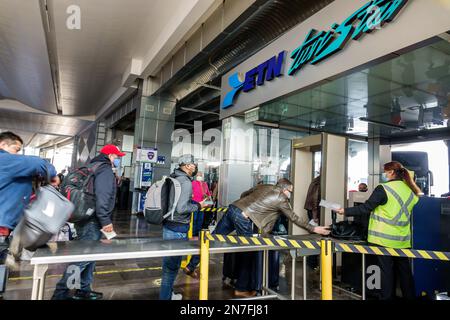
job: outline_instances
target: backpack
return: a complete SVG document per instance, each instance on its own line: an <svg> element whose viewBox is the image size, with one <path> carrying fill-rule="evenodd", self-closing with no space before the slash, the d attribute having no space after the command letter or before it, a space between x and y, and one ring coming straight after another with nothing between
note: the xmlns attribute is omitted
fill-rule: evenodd
<svg viewBox="0 0 450 320"><path fill-rule="evenodd" d="M173 221L173 215L176 209L181 193L181 186L179 181L174 178L168 177L170 178L164 178L151 186L147 192L144 207L144 215L146 220L149 224L160 225L170 216ZM174 195L172 200L170 194L171 190L174 190Z"/></svg>
<svg viewBox="0 0 450 320"><path fill-rule="evenodd" d="M367 230L365 230L361 224L349 221L336 222L337 220L336 212L332 210L332 216L331 237L338 239L344 240L363 241L367 240Z"/></svg>
<svg viewBox="0 0 450 320"><path fill-rule="evenodd" d="M75 170L68 174L61 185L61 193L76 206L68 222L75 223L87 220L94 214L96 205L94 186L94 180L95 174L99 167L106 163L98 162L93 163Z"/></svg>

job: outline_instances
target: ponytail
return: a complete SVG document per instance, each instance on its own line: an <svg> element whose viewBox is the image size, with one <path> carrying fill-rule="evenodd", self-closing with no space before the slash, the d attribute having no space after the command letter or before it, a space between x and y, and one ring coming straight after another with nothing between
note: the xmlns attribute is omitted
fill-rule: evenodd
<svg viewBox="0 0 450 320"><path fill-rule="evenodd" d="M401 170L400 168L400 175L399 173L400 178L404 181L413 192L417 195L422 192L421 191L420 189L414 181L409 172L406 168L402 168Z"/></svg>
<svg viewBox="0 0 450 320"><path fill-rule="evenodd" d="M398 179L402 179L408 186L415 195L419 195L421 192L420 188L416 184L411 176L409 171L405 168L403 166L401 163L394 161L395 162L391 162L384 165L384 170L388 171L389 170L394 170L395 174Z"/></svg>

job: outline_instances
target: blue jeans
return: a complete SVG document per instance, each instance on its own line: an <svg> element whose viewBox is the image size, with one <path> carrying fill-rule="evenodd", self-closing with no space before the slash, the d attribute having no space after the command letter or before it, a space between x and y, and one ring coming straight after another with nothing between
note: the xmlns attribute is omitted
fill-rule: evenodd
<svg viewBox="0 0 450 320"><path fill-rule="evenodd" d="M193 236L198 236L200 232L202 229L202 227L204 219L204 212L200 211L196 211L193 215Z"/></svg>
<svg viewBox="0 0 450 320"><path fill-rule="evenodd" d="M214 232L218 234L228 234L236 230L238 235L244 235L251 236L253 233L253 225L251 220L244 218L240 209L230 204L227 214L225 214L219 222ZM191 272L196 268L200 261L200 255L193 255L187 267ZM194 223L195 221L195 215L194 217ZM200 229L201 231L201 224Z"/></svg>
<svg viewBox="0 0 450 320"><path fill-rule="evenodd" d="M235 289L241 291L252 291L257 289L258 285L258 276L257 269L259 260L256 252L241 253L236 253L236 263L237 277L235 285ZM226 235L236 230L237 235L242 236L253 236L253 224L251 220L244 217L240 209L232 205L230 205L226 214L222 217L213 233Z"/></svg>
<svg viewBox="0 0 450 320"><path fill-rule="evenodd" d="M83 290L84 291L91 291L91 285L93 281L93 275L95 267L95 262L80 262L69 265L66 269L61 280L57 284L52 299L67 299L70 291L68 287L69 282L72 286L74 282L73 276L75 272L68 272L75 267L79 268L80 272L80 286L76 285L74 288ZM91 240L98 241L102 238L101 227L97 220L93 219L84 224L78 224L75 226L79 240Z"/></svg>
<svg viewBox="0 0 450 320"><path fill-rule="evenodd" d="M160 300L171 300L172 297L173 287L178 271L181 265L182 256L175 256L171 257L163 257L162 276L160 294ZM176 232L169 229L163 226L163 240L178 240L182 239L187 240L187 233Z"/></svg>

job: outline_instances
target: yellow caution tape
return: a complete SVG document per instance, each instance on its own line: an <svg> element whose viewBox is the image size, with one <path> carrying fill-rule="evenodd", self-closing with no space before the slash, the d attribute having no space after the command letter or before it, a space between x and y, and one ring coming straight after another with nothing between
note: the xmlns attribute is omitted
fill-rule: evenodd
<svg viewBox="0 0 450 320"><path fill-rule="evenodd" d="M444 252L423 250L409 249L402 249L390 248L375 246L361 245L334 241L335 245L335 251L340 252L356 253L378 255L390 256L399 257L404 257L416 259L424 259L433 260L450 261L450 252Z"/></svg>
<svg viewBox="0 0 450 320"><path fill-rule="evenodd" d="M320 241L311 241L295 240L285 239L273 237L256 237L234 236L225 236L218 234L209 234L208 232L207 239L213 241L226 242L232 244L237 244L246 246L250 245L280 247L290 249L303 249L320 250Z"/></svg>
<svg viewBox="0 0 450 320"><path fill-rule="evenodd" d="M398 249L366 245L358 243L344 242L333 239L334 247L336 252L342 252L390 256L435 260L450 261L450 252L444 252L423 250L407 249ZM302 240L285 239L278 237L255 237L233 236L225 236L218 234L209 234L208 232L207 239L211 241L217 241L246 246L250 245L278 247L289 249L305 249L316 250L320 249L320 241Z"/></svg>

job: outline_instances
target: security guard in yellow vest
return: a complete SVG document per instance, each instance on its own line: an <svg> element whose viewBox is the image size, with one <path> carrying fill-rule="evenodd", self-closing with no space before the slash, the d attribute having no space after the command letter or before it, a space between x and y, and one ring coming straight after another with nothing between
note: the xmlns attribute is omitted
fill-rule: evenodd
<svg viewBox="0 0 450 320"><path fill-rule="evenodd" d="M370 215L367 241L371 244L385 247L402 249L407 248L411 248L411 218L412 210L419 200L418 196L421 192L413 180L407 169L402 166L399 162L391 162L384 165L383 183L376 187L369 199L364 204L351 208L341 209L336 212L350 216L365 215ZM403 297L407 299L414 299L415 295L414 281L408 257L377 256L381 270L381 300L389 300L395 298L395 290L396 276L399 277Z"/></svg>

